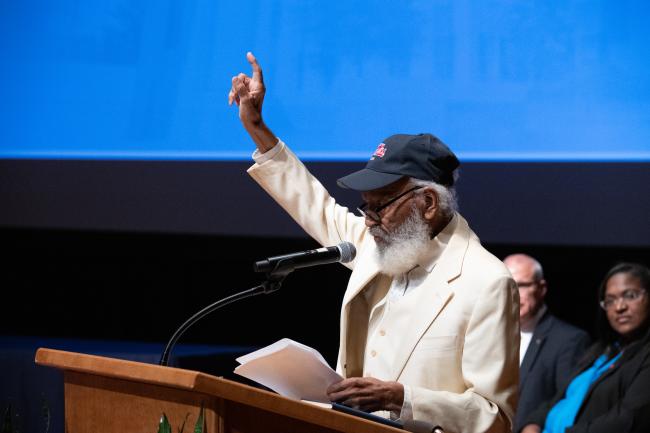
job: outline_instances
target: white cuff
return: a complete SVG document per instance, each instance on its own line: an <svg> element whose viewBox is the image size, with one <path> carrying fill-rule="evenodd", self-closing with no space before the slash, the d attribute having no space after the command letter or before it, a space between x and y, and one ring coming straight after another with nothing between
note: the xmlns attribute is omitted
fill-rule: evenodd
<svg viewBox="0 0 650 433"><path fill-rule="evenodd" d="M395 418L399 419L403 423L408 422L413 420L412 401L412 394L410 386L407 385L403 385L404 391L404 398L402 407L400 413L398 414L395 412L391 411L391 418L395 419Z"/></svg>
<svg viewBox="0 0 650 433"><path fill-rule="evenodd" d="M252 157L257 164L261 164L275 157L284 147L284 144L279 138L277 144L272 148L264 153L260 153L257 148L252 155Z"/></svg>

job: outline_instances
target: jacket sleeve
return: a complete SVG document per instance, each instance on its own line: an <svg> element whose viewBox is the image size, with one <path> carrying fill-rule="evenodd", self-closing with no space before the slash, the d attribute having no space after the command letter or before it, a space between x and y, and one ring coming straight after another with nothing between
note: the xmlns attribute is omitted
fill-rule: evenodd
<svg viewBox="0 0 650 433"><path fill-rule="evenodd" d="M563 390L567 387L576 371L579 360L587 350L590 344L590 338L588 334L581 330L577 330L565 343L557 359L556 365L555 390Z"/></svg>
<svg viewBox="0 0 650 433"><path fill-rule="evenodd" d="M461 393L438 391L412 386L414 418L433 420L447 432L508 432L512 430L512 422L516 408L518 377L518 358L519 338L517 289L510 276L503 276L494 281L476 295L477 300L468 323L463 347L462 364L462 373L467 389Z"/></svg>
<svg viewBox="0 0 650 433"><path fill-rule="evenodd" d="M559 398L555 397L552 400L544 402L533 411L526 419L522 424L522 428L530 424L534 424L543 427L545 422L546 417L548 413L554 404ZM521 429L518 431L513 432L518 433L522 430ZM561 392L564 393L564 387Z"/></svg>
<svg viewBox="0 0 650 433"><path fill-rule="evenodd" d="M307 169L302 163L282 141L277 144L282 147L274 157L260 164L256 163L248 169L249 175L312 237L323 246L335 245L343 241L352 242L358 249L366 233L364 219L356 216L345 207L338 205L323 186ZM351 268L354 262L345 265Z"/></svg>

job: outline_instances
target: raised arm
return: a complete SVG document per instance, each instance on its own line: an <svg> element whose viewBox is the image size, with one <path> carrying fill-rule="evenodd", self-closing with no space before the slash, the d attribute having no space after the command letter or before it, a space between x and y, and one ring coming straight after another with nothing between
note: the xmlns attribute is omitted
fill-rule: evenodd
<svg viewBox="0 0 650 433"><path fill-rule="evenodd" d="M239 117L244 127L255 143L260 153L265 153L278 145L276 154L264 162L256 163L247 172L313 237L325 247L345 241L352 242L359 248L365 233L365 225L362 218L348 212L347 208L339 206L322 185L310 173L294 154L282 143L264 123L262 115L262 108L266 89L264 83L262 70L253 54L249 52L246 57L252 68L252 76L241 73L232 78L232 85L228 95L229 105L236 104L239 108ZM352 262L345 266L352 267Z"/></svg>

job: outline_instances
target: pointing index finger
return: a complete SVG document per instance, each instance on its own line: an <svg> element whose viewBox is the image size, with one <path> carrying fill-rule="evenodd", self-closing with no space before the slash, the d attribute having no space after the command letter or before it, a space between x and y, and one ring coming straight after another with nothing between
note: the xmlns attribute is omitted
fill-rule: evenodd
<svg viewBox="0 0 650 433"><path fill-rule="evenodd" d="M253 70L253 74L252 79L263 83L263 76L261 68L252 52L248 52L247 55L247 59L248 61L251 65Z"/></svg>

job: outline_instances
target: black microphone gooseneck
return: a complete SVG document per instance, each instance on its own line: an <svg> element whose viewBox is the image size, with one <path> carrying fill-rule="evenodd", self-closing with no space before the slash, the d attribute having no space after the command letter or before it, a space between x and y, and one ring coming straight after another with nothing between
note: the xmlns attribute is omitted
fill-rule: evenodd
<svg viewBox="0 0 650 433"><path fill-rule="evenodd" d="M226 305L230 304L239 300L262 294L269 294L279 289L286 275L273 279L269 279L260 285L250 289L243 291L237 293L217 301L196 313L181 325L172 336L165 348L159 362L160 366L167 366L170 354L174 346L185 331L202 318Z"/></svg>
<svg viewBox="0 0 650 433"><path fill-rule="evenodd" d="M282 256L272 257L264 261L255 263L254 268L255 272L266 272L266 281L255 287L232 295L217 301L194 314L177 329L167 344L159 361L159 365L167 367L171 350L184 332L195 323L210 313L239 300L262 294L269 294L279 289L287 275L297 268L337 262L345 263L353 260L357 252L351 243L343 242L337 246ZM264 262L264 266L260 266Z"/></svg>

